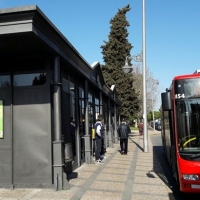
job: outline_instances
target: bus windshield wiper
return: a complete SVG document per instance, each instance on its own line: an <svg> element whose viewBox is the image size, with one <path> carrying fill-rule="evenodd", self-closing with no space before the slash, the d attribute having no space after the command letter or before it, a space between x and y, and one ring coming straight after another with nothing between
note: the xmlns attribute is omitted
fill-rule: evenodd
<svg viewBox="0 0 200 200"><path fill-rule="evenodd" d="M193 159L194 158L200 157L200 153L196 154L194 154L189 157Z"/></svg>

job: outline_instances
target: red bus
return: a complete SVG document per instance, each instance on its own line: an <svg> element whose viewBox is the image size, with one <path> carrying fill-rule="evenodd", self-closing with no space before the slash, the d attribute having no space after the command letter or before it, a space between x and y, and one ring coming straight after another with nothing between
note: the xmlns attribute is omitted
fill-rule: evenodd
<svg viewBox="0 0 200 200"><path fill-rule="evenodd" d="M167 92L161 93L161 98L162 104L161 108L162 114L162 128L161 133L162 141L165 153L171 167L173 175L176 179L179 186L180 191L188 193L200 193L200 73L196 73L192 74L179 76L175 76L169 89L166 89Z"/></svg>

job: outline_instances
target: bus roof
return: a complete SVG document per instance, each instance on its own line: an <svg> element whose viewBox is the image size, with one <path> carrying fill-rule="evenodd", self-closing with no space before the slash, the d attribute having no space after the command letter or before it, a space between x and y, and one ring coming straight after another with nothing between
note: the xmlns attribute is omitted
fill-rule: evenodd
<svg viewBox="0 0 200 200"><path fill-rule="evenodd" d="M196 70L193 74L179 75L174 77L172 81L172 83L169 88L169 90L171 90L173 82L173 81L177 80L186 79L195 78L199 78L200 76L200 69L198 70ZM168 90L168 88L165 89Z"/></svg>
<svg viewBox="0 0 200 200"><path fill-rule="evenodd" d="M200 77L200 73L197 73L193 74L189 74L183 75L175 76L173 80L186 79L192 78L196 78Z"/></svg>

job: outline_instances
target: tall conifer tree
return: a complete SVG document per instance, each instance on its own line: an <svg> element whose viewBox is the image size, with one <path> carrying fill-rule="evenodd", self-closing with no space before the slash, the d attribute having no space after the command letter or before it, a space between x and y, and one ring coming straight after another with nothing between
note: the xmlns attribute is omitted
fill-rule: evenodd
<svg viewBox="0 0 200 200"><path fill-rule="evenodd" d="M105 65L102 65L102 70L104 78L108 86L115 85L119 98L122 102L122 109L120 114L122 119L127 119L132 120L139 108L139 101L135 92L133 88L133 76L130 74L125 74L122 69L123 64L124 66L126 56L129 55L132 48L132 45L129 43L127 38L129 34L126 27L130 26L126 18L126 14L130 9L130 5L128 5L123 8L118 10L117 14L110 20L111 27L110 28L110 33L108 37L108 42L104 41L105 44L101 46L102 50L103 58Z"/></svg>

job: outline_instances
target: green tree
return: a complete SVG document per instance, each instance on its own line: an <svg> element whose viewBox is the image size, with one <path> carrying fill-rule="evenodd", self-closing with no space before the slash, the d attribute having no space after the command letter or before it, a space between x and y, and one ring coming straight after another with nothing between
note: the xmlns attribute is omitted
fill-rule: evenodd
<svg viewBox="0 0 200 200"><path fill-rule="evenodd" d="M124 64L126 56L129 55L132 48L132 45L129 43L127 38L129 34L126 27L130 26L126 18L126 14L130 9L130 4L121 9L119 9L115 16L110 20L111 27L110 28L110 33L108 37L108 42L104 41L105 44L101 46L102 50L103 58L105 64L101 66L104 78L108 86L115 85L118 95L119 99L122 101L121 118L130 120L134 119L136 114L139 109L139 103L142 103L138 100L138 96L133 87L133 76L130 74L125 74L122 69L122 67Z"/></svg>
<svg viewBox="0 0 200 200"><path fill-rule="evenodd" d="M154 120L159 119L161 118L161 114L160 111L154 111ZM153 119L153 114L151 110L148 114L147 119L148 121L152 121Z"/></svg>

